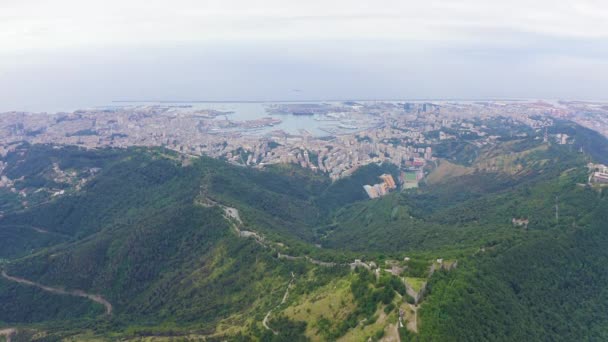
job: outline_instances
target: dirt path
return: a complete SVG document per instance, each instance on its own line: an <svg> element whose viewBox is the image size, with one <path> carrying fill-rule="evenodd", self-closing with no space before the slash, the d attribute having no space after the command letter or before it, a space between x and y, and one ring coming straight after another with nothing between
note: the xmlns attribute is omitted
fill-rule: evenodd
<svg viewBox="0 0 608 342"><path fill-rule="evenodd" d="M113 308L110 302L109 302L99 295L93 294L88 294L81 290L75 290L67 291L63 289L46 286L23 278L10 276L2 269L1 275L7 280L22 284L24 285L36 287L48 292L61 295L68 295L86 298L102 305L105 307L105 315L111 315Z"/></svg>
<svg viewBox="0 0 608 342"><path fill-rule="evenodd" d="M270 330L272 331L274 335L278 335L278 332L270 328L267 323L268 323L268 320L272 311L272 308L266 315L264 318L262 323L265 329Z"/></svg>
<svg viewBox="0 0 608 342"><path fill-rule="evenodd" d="M418 325L417 321L418 311L418 307L414 306L415 305L410 305L410 308L413 312L413 320L408 320L407 324L407 328L408 330L413 332L416 333L418 332Z"/></svg>
<svg viewBox="0 0 608 342"><path fill-rule="evenodd" d="M72 238L69 235L54 231L50 231L44 228L29 225L13 224L8 224L6 225L1 225L4 227L12 227L30 229L38 233L43 234L48 234L58 236L65 238Z"/></svg>
<svg viewBox="0 0 608 342"><path fill-rule="evenodd" d="M8 329L0 329L0 336L2 336L6 337L6 341L9 342L13 341L12 340L12 336L16 333L16 329L10 328L6 328Z"/></svg>
<svg viewBox="0 0 608 342"><path fill-rule="evenodd" d="M380 342L400 342L401 340L399 334L398 327L399 329L399 322L398 322L394 324L388 324L385 329L385 334L380 340Z"/></svg>
<svg viewBox="0 0 608 342"><path fill-rule="evenodd" d="M291 276L292 278L288 284L288 285L285 292L281 302L280 304L284 304L288 298L289 294L289 288L290 288L292 284L295 279L295 275L292 271L291 274Z"/></svg>
<svg viewBox="0 0 608 342"><path fill-rule="evenodd" d="M44 229L36 227L32 227L34 226L30 227L37 232L39 233L46 234L48 233L48 231Z"/></svg>
<svg viewBox="0 0 608 342"><path fill-rule="evenodd" d="M286 290L284 294L280 303L276 306L269 310L267 314L265 316L262 323L265 328L272 331L274 335L278 335L278 332L272 329L268 326L268 321L273 310L277 308L281 305L285 303L288 298L289 294L289 289L293 283L295 279L295 275L292 271L291 274L291 279L287 286Z"/></svg>
<svg viewBox="0 0 608 342"><path fill-rule="evenodd" d="M37 232L42 234L46 234L50 232L49 231L45 229L39 227L28 225L8 224L10 225L5 225L5 227L11 227L24 228L31 229Z"/></svg>

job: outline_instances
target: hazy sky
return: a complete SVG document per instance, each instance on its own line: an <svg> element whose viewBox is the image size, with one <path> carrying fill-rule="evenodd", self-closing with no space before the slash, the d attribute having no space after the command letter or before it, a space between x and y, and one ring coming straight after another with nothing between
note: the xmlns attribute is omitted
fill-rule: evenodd
<svg viewBox="0 0 608 342"><path fill-rule="evenodd" d="M106 0L0 0L0 109L54 110L103 104L120 99L234 100L418 98L479 98L498 97L608 99L608 0L557 1L553 0L458 0L390 1L332 0L282 1Z"/></svg>

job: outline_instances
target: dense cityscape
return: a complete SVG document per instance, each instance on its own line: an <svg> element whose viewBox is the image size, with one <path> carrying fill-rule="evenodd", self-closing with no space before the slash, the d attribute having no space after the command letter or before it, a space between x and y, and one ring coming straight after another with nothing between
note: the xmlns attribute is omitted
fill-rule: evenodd
<svg viewBox="0 0 608 342"><path fill-rule="evenodd" d="M371 163L390 162L404 169L417 170L434 160L433 146L439 142L463 135L472 136L471 143L481 146L490 144L500 136L483 123L483 119L498 118L530 127L540 133L556 119L571 120L608 136L608 105L584 102L558 102L494 101L461 103L443 102L375 102L327 104L318 103L300 104L272 104L267 106L267 116L238 121L229 118L232 113L184 106L145 105L83 110L57 114L14 112L5 113L0 116L0 155L5 155L20 142L82 146L88 148L108 146L123 148L130 146L162 146L189 155L204 155L225 159L234 164L258 167L279 163L294 163L306 168L328 173L333 180L350 175L361 166ZM275 127L285 115L312 116L318 121L332 123L321 128L328 133L324 136L313 135L303 126L296 135ZM554 137L558 143L567 143L569 136L559 134Z"/></svg>

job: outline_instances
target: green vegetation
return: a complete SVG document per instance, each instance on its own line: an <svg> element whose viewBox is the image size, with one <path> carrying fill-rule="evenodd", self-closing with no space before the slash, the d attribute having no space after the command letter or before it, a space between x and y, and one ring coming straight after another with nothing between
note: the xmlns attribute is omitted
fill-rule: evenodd
<svg viewBox="0 0 608 342"><path fill-rule="evenodd" d="M422 288L427 279L423 278L407 277L406 277L405 280L407 283L414 291L419 292Z"/></svg>
<svg viewBox="0 0 608 342"><path fill-rule="evenodd" d="M343 206L357 201L361 201L368 198L363 188L364 184L375 184L380 182L379 177L381 174L388 173L392 175L394 179L398 179L399 173L397 167L391 164L370 164L360 168L349 177L341 179L333 183L326 188L315 201L318 206L326 210L336 210Z"/></svg>
<svg viewBox="0 0 608 342"><path fill-rule="evenodd" d="M602 198L602 204L593 214L595 223L589 229L576 229L554 235L529 239L520 244L503 245L471 258L459 272L446 273L440 272L433 277L428 287L429 293L428 300L422 308L420 336L432 340L454 338L458 340L553 340L560 341L583 340L605 340L608 336L605 328L607 296L603 285L607 281L605 267L608 257L605 247L608 242L605 227L608 210L606 198Z"/></svg>
<svg viewBox="0 0 608 342"><path fill-rule="evenodd" d="M99 134L95 131L91 129L83 129L85 130L80 130L70 134L65 135L69 137L72 136L95 136Z"/></svg>
<svg viewBox="0 0 608 342"><path fill-rule="evenodd" d="M52 294L33 287L19 285L0 277L0 303L2 303L2 310L0 310L0 323L4 322L8 324L21 323L33 323L45 321L51 318L55 321L70 320L74 320L91 321L95 318L103 314L104 310L102 306L97 304L93 304L88 300L81 298Z"/></svg>
<svg viewBox="0 0 608 342"><path fill-rule="evenodd" d="M573 145L569 146L574 151L581 149L592 157L592 159L599 163L608 164L608 144L606 144L606 138L597 132L568 121L557 121L555 125L549 129L549 133L555 134L560 133L568 134L570 137L574 137Z"/></svg>
<svg viewBox="0 0 608 342"><path fill-rule="evenodd" d="M100 295L113 305L112 315L104 315L104 307L87 299L53 293L0 278L0 327L17 326L31 339L37 331L52 340L70 336L76 339L137 340L142 337L151 340L192 339L255 341L379 340L388 334L399 334L404 341L453 340L608 340L608 293L606 289L608 198L606 193L586 186L586 163L606 151L607 142L584 130L565 122L555 129L573 136L580 145L547 146L522 127L504 128L515 133L492 147L477 147L462 136L437 150L455 163L430 166L431 180L416 189L393 193L376 200L368 200L361 185L377 183L380 173L398 175L396 166L371 164L357 170L352 176L332 183L327 176L291 165L275 165L259 171L208 158L189 159L164 149L95 150L24 145L4 158L6 175L27 195L29 203L10 191L0 192L0 267L9 274L48 286ZM426 282L426 294L416 308L405 284L418 292ZM242 224L226 218L223 206L237 208ZM350 270L348 266L355 258L374 266ZM236 228L256 232L261 238L242 238ZM404 311L406 328L397 328L400 309ZM528 219L528 226L513 226L512 218ZM487 126L499 131L505 120ZM58 188L66 191L60 196L49 195Z"/></svg>

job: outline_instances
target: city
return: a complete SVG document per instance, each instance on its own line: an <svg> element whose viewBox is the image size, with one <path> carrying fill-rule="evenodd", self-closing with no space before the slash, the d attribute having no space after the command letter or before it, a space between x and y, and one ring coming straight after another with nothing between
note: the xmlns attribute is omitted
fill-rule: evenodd
<svg viewBox="0 0 608 342"><path fill-rule="evenodd" d="M597 103L526 101L451 102L438 101L434 102L348 102L337 105L269 105L268 116L239 121L228 119L230 113L204 109L177 108L169 106L151 105L104 109L93 109L57 114L13 112L0 114L0 155L4 156L19 143L42 144L75 145L87 148L143 146L161 146L188 155L205 155L226 160L234 164L261 168L271 164L290 163L328 174L334 180L350 175L360 167L372 163L390 162L405 170L415 172L434 160L433 146L456 136L470 136L471 143L480 147L493 143L500 135L480 121L491 118L501 118L541 133L556 120L570 120L608 136L608 106ZM315 115L315 121L337 121L325 136L315 136L302 126L297 135L274 127L287 115ZM567 141L567 135L556 135L556 139L563 144ZM265 132L258 132L259 128L266 128Z"/></svg>

